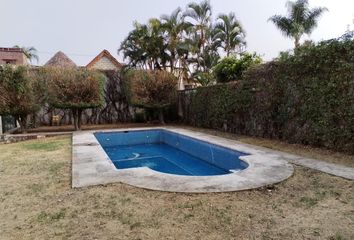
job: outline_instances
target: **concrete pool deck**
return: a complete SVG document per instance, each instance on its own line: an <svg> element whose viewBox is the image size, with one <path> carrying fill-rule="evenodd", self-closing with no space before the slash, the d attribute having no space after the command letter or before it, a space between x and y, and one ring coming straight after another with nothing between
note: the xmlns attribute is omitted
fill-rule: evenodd
<svg viewBox="0 0 354 240"><path fill-rule="evenodd" d="M173 192L220 192L235 191L251 189L273 184L283 181L292 175L293 171L293 166L283 159L283 156L273 151L266 150L253 146L239 143L235 141L207 134L175 127L160 127L150 128L136 128L113 130L104 130L98 132L113 132L158 129L163 129L217 145L229 148L238 151L250 154L239 158L248 163L249 167L244 170L224 175L210 176L186 176L162 173L158 172L146 167L123 169L117 169L107 155L93 134L99 131L94 131L74 132L73 137L72 176L72 188L119 182L128 184L134 186L148 189Z"/></svg>

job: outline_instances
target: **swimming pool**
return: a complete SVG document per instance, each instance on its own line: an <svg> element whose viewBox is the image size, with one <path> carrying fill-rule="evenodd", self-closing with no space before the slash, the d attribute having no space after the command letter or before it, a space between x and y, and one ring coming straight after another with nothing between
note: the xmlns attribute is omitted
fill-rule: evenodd
<svg viewBox="0 0 354 240"><path fill-rule="evenodd" d="M113 183L121 183L143 188L162 191L199 193L236 191L250 189L280 182L292 175L294 167L286 161L282 159L284 155L273 151L242 143L228 139L178 127L148 127L142 128L110 129L111 130L74 132L72 140L72 187L76 188Z"/></svg>
<svg viewBox="0 0 354 240"><path fill-rule="evenodd" d="M162 129L155 130L130 131L116 132L99 132L94 134L98 141L105 151L117 169L122 169L142 167L147 167L153 170L164 173L191 176L207 176L228 174L233 172L242 170L248 167L247 163L239 159L239 157L249 155L247 154L215 145Z"/></svg>

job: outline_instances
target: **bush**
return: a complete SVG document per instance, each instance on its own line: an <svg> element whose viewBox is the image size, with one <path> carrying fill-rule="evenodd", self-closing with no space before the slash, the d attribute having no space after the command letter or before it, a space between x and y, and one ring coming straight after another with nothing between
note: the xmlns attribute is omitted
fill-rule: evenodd
<svg viewBox="0 0 354 240"><path fill-rule="evenodd" d="M154 110L158 110L159 114L159 119L161 123L164 123L163 110L170 105L176 101L176 97L177 79L173 74L163 71L155 71L133 70L129 70L125 75L125 87L128 98L130 102L133 106L151 109Z"/></svg>
<svg viewBox="0 0 354 240"><path fill-rule="evenodd" d="M200 83L201 86L205 86L214 85L215 83L215 77L213 73L207 72L195 72L193 75L193 79L199 83Z"/></svg>
<svg viewBox="0 0 354 240"><path fill-rule="evenodd" d="M222 129L226 124L228 131L247 135L282 139L291 142L323 147L354 153L354 40L346 41L330 40L315 45L301 47L291 54L284 56L279 60L252 67L244 73L243 79L237 82L201 88L185 93L184 113L186 122L196 126ZM204 104L207 98L209 104Z"/></svg>
<svg viewBox="0 0 354 240"><path fill-rule="evenodd" d="M214 73L216 77L217 81L217 82L222 83L228 82L236 80L240 80L242 78L242 74L249 68L254 65L260 64L262 60L259 56L254 53L254 54L247 53L243 53L240 58L232 57L226 57L221 60L214 68Z"/></svg>

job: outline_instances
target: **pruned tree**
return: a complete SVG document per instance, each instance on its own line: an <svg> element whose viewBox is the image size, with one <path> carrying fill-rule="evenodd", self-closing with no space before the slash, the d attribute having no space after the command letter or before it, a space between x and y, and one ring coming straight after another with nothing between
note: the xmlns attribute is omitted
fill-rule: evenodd
<svg viewBox="0 0 354 240"><path fill-rule="evenodd" d="M5 115L12 115L20 125L22 134L27 132L27 119L29 115L39 110L41 105L44 101L46 96L46 86L40 79L38 76L38 71L22 66L15 67L13 66L7 65L3 67L0 66L0 114Z"/></svg>
<svg viewBox="0 0 354 240"><path fill-rule="evenodd" d="M150 109L157 110L159 115L159 120L161 124L165 123L164 121L163 110L172 104L176 98L177 78L172 74L165 71L155 71L133 70L129 70L125 75L125 87L130 103L134 106Z"/></svg>
<svg viewBox="0 0 354 240"><path fill-rule="evenodd" d="M48 68L45 70L48 81L48 93L49 95L48 100L49 104L56 108L65 109L70 109L73 115L75 130L81 130L81 121L82 111L89 108L94 108L102 106L104 101L103 99L105 75L96 71L92 71L84 69L68 68Z"/></svg>

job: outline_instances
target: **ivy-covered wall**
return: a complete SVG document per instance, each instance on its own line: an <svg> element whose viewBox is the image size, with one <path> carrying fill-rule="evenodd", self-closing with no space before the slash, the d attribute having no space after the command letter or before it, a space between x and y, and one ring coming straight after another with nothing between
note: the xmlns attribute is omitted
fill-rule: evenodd
<svg viewBox="0 0 354 240"><path fill-rule="evenodd" d="M245 73L241 81L213 86L200 88L193 90L181 92L181 96L184 121L194 126L226 130L230 132L254 136L281 139L293 143L298 143L329 148L335 150L354 153L354 40L332 40L313 45L302 46L292 54L284 54L277 60L252 68Z"/></svg>

